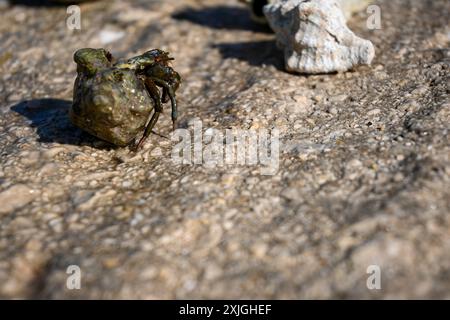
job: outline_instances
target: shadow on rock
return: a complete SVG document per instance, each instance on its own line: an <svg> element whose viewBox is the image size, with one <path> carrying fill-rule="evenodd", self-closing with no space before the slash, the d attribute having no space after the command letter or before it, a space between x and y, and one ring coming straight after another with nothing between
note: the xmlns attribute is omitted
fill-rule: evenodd
<svg viewBox="0 0 450 320"><path fill-rule="evenodd" d="M281 71L285 71L284 67L283 52L276 47L275 41L269 40L265 41L250 42L228 43L221 43L213 46L218 49L224 59L230 58L234 58L239 60L248 62L251 65L257 66L270 65Z"/></svg>
<svg viewBox="0 0 450 320"><path fill-rule="evenodd" d="M249 11L247 9L240 7L217 6L200 9L187 8L175 13L172 17L177 20L184 20L201 25L216 29L243 30L266 33L272 33L271 29L266 25L258 24L251 20Z"/></svg>
<svg viewBox="0 0 450 320"><path fill-rule="evenodd" d="M98 148L111 148L110 144L100 140L86 133L72 124L69 118L69 110L72 103L71 101L56 99L35 99L21 102L11 108L15 112L21 115L31 121L30 126L37 129L37 133L39 137L39 142L56 142L61 144L78 145L89 145Z"/></svg>

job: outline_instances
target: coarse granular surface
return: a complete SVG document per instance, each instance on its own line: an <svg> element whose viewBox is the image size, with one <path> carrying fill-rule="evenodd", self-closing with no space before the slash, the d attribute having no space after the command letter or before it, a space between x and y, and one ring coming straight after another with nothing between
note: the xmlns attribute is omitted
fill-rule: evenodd
<svg viewBox="0 0 450 320"><path fill-rule="evenodd" d="M382 30L368 30L366 12L357 13L349 21L350 28L358 35L375 43L377 55L372 66L338 74L309 76L289 74L283 70L284 61L270 30L251 21L246 7L234 0L133 0L85 2L81 6L81 30L68 29L66 7L28 1L0 2L0 297L5 298L335 298L450 298L450 147L449 138L450 2L446 0L380 0ZM180 127L187 128L195 117L202 121L203 129L279 129L280 135L279 169L272 175L262 175L258 165L176 165L170 158L175 141L153 134L137 154L126 148L116 148L81 131L70 123L68 116L76 70L72 54L81 47L106 48L118 57L131 57L153 48L168 50L176 59L173 64L184 80L178 92ZM67 269L72 264L81 267L81 290L66 289ZM381 267L381 290L369 290L366 283L371 264ZM169 105L154 130L167 137L172 132Z"/></svg>

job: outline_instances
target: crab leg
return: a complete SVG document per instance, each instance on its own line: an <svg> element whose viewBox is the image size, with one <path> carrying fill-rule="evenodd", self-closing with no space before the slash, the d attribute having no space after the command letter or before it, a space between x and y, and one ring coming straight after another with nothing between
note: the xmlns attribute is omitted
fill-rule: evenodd
<svg viewBox="0 0 450 320"><path fill-rule="evenodd" d="M159 118L159 116L163 110L162 103L161 104L160 94L158 89L153 81L149 79L145 79L144 82L147 90L154 101L155 103L155 110L150 121L149 122L146 127L143 135L138 144L136 148L137 149L141 148L143 144L148 137L152 131Z"/></svg>
<svg viewBox="0 0 450 320"><path fill-rule="evenodd" d="M162 103L159 90L155 84L155 82L150 79L146 78L144 78L144 83L147 90L153 100L154 100L155 104L155 109L158 110L163 110Z"/></svg>
<svg viewBox="0 0 450 320"><path fill-rule="evenodd" d="M169 82L159 79L160 78L151 77L150 79L156 84L160 86L165 90L166 90L170 98L172 107L172 111L171 115L173 124L173 130L177 129L176 128L176 123L178 115L176 98L175 97L175 93L173 87L169 83Z"/></svg>
<svg viewBox="0 0 450 320"><path fill-rule="evenodd" d="M158 112L155 108L155 111L150 121L146 127L143 135L138 144L136 148L136 150L140 149L145 141L148 137L152 131L159 118L159 116L161 113L159 110Z"/></svg>

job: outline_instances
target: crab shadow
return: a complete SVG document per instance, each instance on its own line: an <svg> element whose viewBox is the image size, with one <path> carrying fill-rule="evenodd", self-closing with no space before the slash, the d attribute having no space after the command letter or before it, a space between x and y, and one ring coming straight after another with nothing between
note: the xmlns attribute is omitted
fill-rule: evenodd
<svg viewBox="0 0 450 320"><path fill-rule="evenodd" d="M214 44L214 48L218 49L221 55L225 59L235 59L246 62L254 66L274 66L277 70L285 72L284 65L283 52L279 49L278 49L274 40L265 40L263 41L238 42Z"/></svg>
<svg viewBox="0 0 450 320"><path fill-rule="evenodd" d="M242 30L265 33L272 33L271 29L266 25L259 24L251 20L249 10L243 7L237 7L225 6L220 6L208 7L199 9L189 8L189 7L177 12L172 15L173 19L188 21L200 25L215 29Z"/></svg>
<svg viewBox="0 0 450 320"><path fill-rule="evenodd" d="M72 124L69 118L69 110L73 101L57 99L38 99L23 101L11 107L11 110L26 118L29 122L31 128L36 128L36 132L39 137L38 141L44 143L49 143L54 142L62 144L79 146L86 145L101 149L109 149L113 147L112 145L94 137L86 133Z"/></svg>

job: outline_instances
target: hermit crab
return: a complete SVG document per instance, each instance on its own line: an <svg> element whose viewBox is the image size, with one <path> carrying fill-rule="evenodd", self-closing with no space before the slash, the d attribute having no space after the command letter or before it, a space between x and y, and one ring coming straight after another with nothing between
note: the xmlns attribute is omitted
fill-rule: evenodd
<svg viewBox="0 0 450 320"><path fill-rule="evenodd" d="M99 138L118 146L126 146L132 144L141 132L142 136L135 148L140 148L152 131L163 109L163 104L170 100L172 108L171 116L174 130L176 126L177 116L177 103L175 94L181 82L181 76L168 64L172 59L167 52L157 49L151 50L130 59L115 62L111 54L104 49L83 48L74 53L74 60L77 65L77 76L74 86L73 104L69 114L71 121L78 127Z"/></svg>

